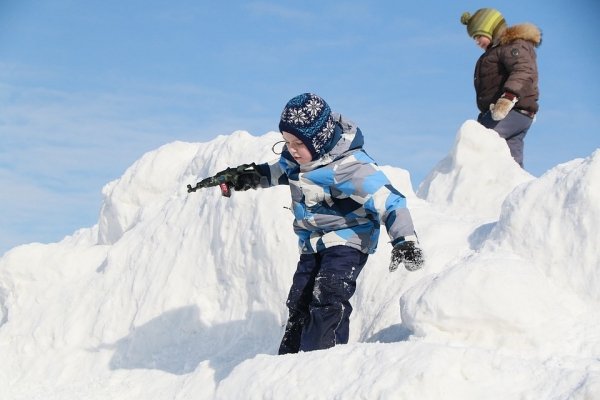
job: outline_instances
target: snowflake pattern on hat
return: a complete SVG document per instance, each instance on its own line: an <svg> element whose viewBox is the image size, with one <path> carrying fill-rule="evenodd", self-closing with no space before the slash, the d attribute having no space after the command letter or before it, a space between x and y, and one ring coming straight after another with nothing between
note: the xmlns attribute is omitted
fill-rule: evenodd
<svg viewBox="0 0 600 400"><path fill-rule="evenodd" d="M287 118L288 122L295 124L303 125L307 123L308 122L308 118L307 116L302 109L291 109L286 113L288 113L288 117Z"/></svg>
<svg viewBox="0 0 600 400"><path fill-rule="evenodd" d="M309 115L313 116L313 117L317 115L323 107L323 106L322 102L317 99L313 98L311 98L306 105L306 109L309 114Z"/></svg>
<svg viewBox="0 0 600 400"><path fill-rule="evenodd" d="M331 110L325 101L320 97L311 93L305 93L291 99L286 105L281 115L279 127L281 132L285 131L290 133L299 138L307 147L315 159L324 154L325 148L332 141L335 124L331 116Z"/></svg>
<svg viewBox="0 0 600 400"><path fill-rule="evenodd" d="M322 151L327 144L329 143L333 136L335 124L331 118L329 118L326 123L322 130L313 138L313 146L318 154L322 155Z"/></svg>

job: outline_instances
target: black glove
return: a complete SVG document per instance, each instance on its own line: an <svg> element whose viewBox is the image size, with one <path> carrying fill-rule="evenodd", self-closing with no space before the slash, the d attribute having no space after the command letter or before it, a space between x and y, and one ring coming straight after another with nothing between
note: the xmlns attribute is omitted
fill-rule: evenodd
<svg viewBox="0 0 600 400"><path fill-rule="evenodd" d="M232 187L236 191L244 191L255 188L260 184L261 178L262 176L257 169L255 163L243 164L233 168L228 168L225 170L218 172L213 178L220 182L225 182L228 187Z"/></svg>
<svg viewBox="0 0 600 400"><path fill-rule="evenodd" d="M261 175L254 169L246 172L237 173L233 178L231 183L235 191L245 191L249 189L253 189L260 185Z"/></svg>
<svg viewBox="0 0 600 400"><path fill-rule="evenodd" d="M395 245L392 251L391 260L389 267L389 271L392 272L396 270L401 263L403 263L405 268L409 271L415 271L423 267L424 261L422 251L414 241L404 241Z"/></svg>

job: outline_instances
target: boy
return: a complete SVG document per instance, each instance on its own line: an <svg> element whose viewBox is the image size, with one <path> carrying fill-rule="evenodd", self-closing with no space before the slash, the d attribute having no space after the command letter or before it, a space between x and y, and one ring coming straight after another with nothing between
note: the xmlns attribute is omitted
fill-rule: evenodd
<svg viewBox="0 0 600 400"><path fill-rule="evenodd" d="M402 262L408 270L420 269L423 263L422 251L418 246L412 220L404 196L391 185L388 179L363 149L363 135L355 125L338 114L332 113L327 103L314 93L304 93L289 100L282 113L279 125L285 144L279 159L273 162L235 170L242 171L229 176L227 185L238 191L285 184L290 186L294 218L293 228L299 239L300 257L287 300L289 316L278 354L294 353L329 348L337 344L347 344L349 333L349 319L352 309L349 300L355 291L357 278L371 253L375 252L378 240L380 224L385 224L393 246L390 271L395 270Z"/></svg>

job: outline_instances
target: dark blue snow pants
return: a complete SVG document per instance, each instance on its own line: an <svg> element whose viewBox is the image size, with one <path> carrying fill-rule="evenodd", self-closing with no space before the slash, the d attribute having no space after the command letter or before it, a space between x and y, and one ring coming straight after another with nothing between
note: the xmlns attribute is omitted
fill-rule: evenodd
<svg viewBox="0 0 600 400"><path fill-rule="evenodd" d="M533 122L534 119L515 110L511 110L505 118L499 121L493 121L490 111L480 114L477 121L487 128L495 130L501 137L505 139L510 150L511 155L519 165L523 168L523 161L524 139L528 130Z"/></svg>
<svg viewBox="0 0 600 400"><path fill-rule="evenodd" d="M302 254L298 263L286 304L289 311L289 316L284 335L279 350L279 354L296 353L300 351L307 351L330 348L337 344L344 344L348 342L349 334L349 319L352 309L349 301L356 289L356 281L369 255L347 246L335 246L314 254Z"/></svg>

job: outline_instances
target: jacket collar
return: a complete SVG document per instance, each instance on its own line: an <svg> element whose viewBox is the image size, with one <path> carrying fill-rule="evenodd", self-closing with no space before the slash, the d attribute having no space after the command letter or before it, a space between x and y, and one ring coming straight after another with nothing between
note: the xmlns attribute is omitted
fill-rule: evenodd
<svg viewBox="0 0 600 400"><path fill-rule="evenodd" d="M542 34L539 28L533 24L529 23L523 23L502 29L494 41L493 46L500 45L506 45L520 39L531 42L535 47L539 47L542 41Z"/></svg>

